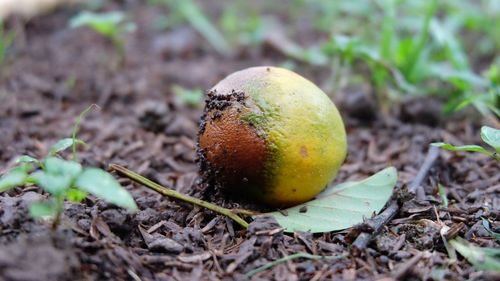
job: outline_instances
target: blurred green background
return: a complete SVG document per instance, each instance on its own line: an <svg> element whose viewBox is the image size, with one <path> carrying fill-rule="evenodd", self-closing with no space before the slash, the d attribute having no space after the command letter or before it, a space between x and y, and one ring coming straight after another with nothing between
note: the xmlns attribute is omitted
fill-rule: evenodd
<svg viewBox="0 0 500 281"><path fill-rule="evenodd" d="M188 1L150 0L149 4L167 6L169 10L165 17L156 20L157 28L167 28L187 22L197 29L214 48L223 55L228 55L243 47L253 47L269 43L288 58L281 65L294 69L299 62L330 69L331 78L326 90L333 94L340 88L357 83L370 83L383 110L406 95L423 96L438 96L446 101L442 112L450 113L472 105L483 114L500 116L500 55L500 0L456 0L434 1L406 0L372 0L337 1L315 0L274 1L229 1L224 5L211 5L210 1Z"/></svg>
<svg viewBox="0 0 500 281"><path fill-rule="evenodd" d="M161 11L160 15L152 19L151 28L158 32L172 30L179 26L189 25L196 30L218 55L233 58L245 51L265 47L274 51L279 65L295 70L305 65L320 69L326 83L320 86L332 97L346 87L357 85L368 85L382 111L388 111L392 105L408 97L436 97L443 103L442 114L449 114L470 107L485 116L495 116L492 120L498 120L500 113L500 31L500 1L496 0L362 0L340 1L317 0L257 1L148 0L140 3ZM119 52L123 54L123 34L135 30L135 24L127 11L109 11L109 6L127 6L127 1L86 0L80 8L82 12L71 19L71 27L87 26L112 40ZM0 27L0 64L4 61L5 53L12 41L13 34ZM194 96L201 96L198 91Z"/></svg>

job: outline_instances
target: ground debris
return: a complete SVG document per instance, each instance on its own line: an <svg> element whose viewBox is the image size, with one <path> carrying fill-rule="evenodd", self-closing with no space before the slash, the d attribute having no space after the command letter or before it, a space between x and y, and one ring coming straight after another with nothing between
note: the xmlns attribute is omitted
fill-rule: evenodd
<svg viewBox="0 0 500 281"><path fill-rule="evenodd" d="M162 235L156 233L154 234L150 234L139 225L139 229L148 248L149 249L154 252L181 253L184 248L182 245L175 241Z"/></svg>
<svg viewBox="0 0 500 281"><path fill-rule="evenodd" d="M40 237L36 239L23 238L16 242L9 245L0 245L0 275L2 280L15 281L61 280L73 277L77 273L80 263L74 251L70 249L59 249L54 246L52 240L47 237Z"/></svg>
<svg viewBox="0 0 500 281"><path fill-rule="evenodd" d="M418 280L495 280L495 274L478 271L461 257L452 264L439 233L442 227L449 227L446 239L462 237L479 247L500 247L482 225L482 217L489 220L494 231L499 232L499 163L483 155L439 151L439 157L412 195L406 189L417 176L431 142L442 141L458 144L480 144L479 133L480 123L462 119L444 119L436 114L435 105L419 98L406 101L387 115L377 113L377 104L369 86L363 85L358 88L348 89L347 108L339 107L348 131L349 153L333 184L364 178L392 164L398 169L397 203L406 202L389 223L374 233L374 226L367 223L348 231L321 234L299 233L289 235L271 218L260 217L251 222L247 230L212 212L162 197L128 181L120 181L131 192L140 209L133 215L91 196L82 202L65 204L63 232L68 248L33 238L48 233L46 224L29 218L28 207L30 202L47 199L47 195L35 187L19 188L0 194L0 280L21 280L143 280L246 280L245 273L298 252L332 257L348 253L352 242L362 231L372 234L358 257L339 260L293 259L252 276L252 280L371 280L375 278ZM43 157L56 140L69 136L75 117L90 104L97 103L102 109L87 115L77 135L89 145L78 150L78 158L83 164L105 168L110 162L126 166L163 185L225 207L269 211L264 207L230 198L200 183L196 159L196 138L201 110L178 104L170 88L175 84L190 89L207 89L221 78L235 70L257 65L277 65L283 63L283 42L268 40L262 49L250 47L234 57L221 58L200 41L200 36L186 26L160 31L150 28L161 12L139 1L106 1L104 9L126 8L138 26L138 35L126 39L126 61L121 69L110 71L105 60L113 52L109 43L88 29L68 30L65 26L74 13L72 8L58 10L53 14L35 18L23 27L23 48L0 75L0 173L6 172L20 154ZM319 85L331 82L325 68L297 63L297 70ZM449 203L444 207L437 186L442 185ZM228 101L216 98L212 106L222 109ZM220 13L207 4L207 12ZM62 158L72 157L62 152Z"/></svg>

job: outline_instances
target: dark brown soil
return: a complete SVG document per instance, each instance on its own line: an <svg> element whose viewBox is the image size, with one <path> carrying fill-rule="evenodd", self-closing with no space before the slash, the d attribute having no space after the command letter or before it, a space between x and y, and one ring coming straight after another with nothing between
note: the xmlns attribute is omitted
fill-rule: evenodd
<svg viewBox="0 0 500 281"><path fill-rule="evenodd" d="M202 109L189 107L180 102L170 89L172 85L208 89L227 74L250 66L279 64L282 60L264 47L229 58L221 57L189 27L184 26L161 32L151 29L151 22L162 10L125 0L139 31L128 36L126 42L126 59L123 66L113 71L115 53L111 43L89 30L67 28L67 22L76 10L63 9L21 25L15 19L7 23L20 31L6 66L2 69L0 87L0 174L13 166L16 156L24 154L42 158L56 140L69 136L75 117L93 102L102 109L90 113L82 124L78 135L91 146L80 151L78 157L83 164L105 168L110 162L123 165L161 184L181 192L201 196L204 186L200 185L196 157L196 138ZM48 197L36 187L18 188L0 195L0 280L246 280L244 274L281 257L299 252L330 256L348 254L354 230L314 235L308 233L284 234L273 221L257 220L246 231L226 218L188 204L170 200L126 180L120 180L134 196L140 211L133 214L91 197L79 204L66 202L63 222L55 237L50 234L48 223L29 219L27 203ZM490 272L478 271L462 258L451 264L439 234L441 223L458 230L458 235L479 246L500 247L481 225L481 216L489 219L498 233L500 200L500 183L499 162L480 154L442 152L423 184L424 198L408 202L361 255L338 260L317 260L299 259L280 264L253 276L252 280L369 280L398 277L403 280L491 280L500 277ZM459 144L479 144L480 120L445 119L417 99L396 107L392 114L373 113L375 103L368 101L364 110L353 99L341 99L339 108L345 119L348 134L349 154L335 182L360 179L391 165L399 170L398 187L406 186L416 175L432 141L444 141ZM299 64L297 71L321 86L327 76L324 69ZM439 182L445 187L450 203L449 209L441 207L437 186ZM237 202L218 194L209 197L213 201L224 206L238 206ZM346 95L360 95L358 88ZM371 96L361 93L365 100Z"/></svg>

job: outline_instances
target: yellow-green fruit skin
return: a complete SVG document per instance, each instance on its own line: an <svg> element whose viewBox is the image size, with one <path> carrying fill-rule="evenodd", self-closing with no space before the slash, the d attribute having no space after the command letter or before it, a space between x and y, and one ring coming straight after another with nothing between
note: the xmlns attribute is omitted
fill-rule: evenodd
<svg viewBox="0 0 500 281"><path fill-rule="evenodd" d="M226 94L232 92L243 92L247 98L247 105L241 112L241 119L245 122L251 122L261 137L265 139L268 152L265 167L266 186L258 197L264 203L275 206L291 206L311 200L319 193L333 180L346 157L347 145L345 128L341 117L336 107L327 95L313 83L301 76L293 72L282 68L272 67L253 67L233 73L212 88L218 94Z"/></svg>

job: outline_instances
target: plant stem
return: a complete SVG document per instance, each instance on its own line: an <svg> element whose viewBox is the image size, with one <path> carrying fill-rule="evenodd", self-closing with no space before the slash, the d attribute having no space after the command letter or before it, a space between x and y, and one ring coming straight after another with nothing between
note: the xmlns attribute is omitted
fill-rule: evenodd
<svg viewBox="0 0 500 281"><path fill-rule="evenodd" d="M116 63L116 65L112 66L113 70L114 71L115 71L124 64L125 60L125 47L123 39L118 36L113 36L111 39L116 50L118 55L118 60Z"/></svg>
<svg viewBox="0 0 500 281"><path fill-rule="evenodd" d="M427 12L424 19L422 28L418 37L414 43L415 45L410 52L409 57L405 64L404 70L405 76L407 80L413 83L415 82L413 78L414 76L413 72L418 61L422 54L430 32L430 26L432 19L437 11L438 5L438 1L434 0L430 3Z"/></svg>
<svg viewBox="0 0 500 281"><path fill-rule="evenodd" d="M60 223L61 219L61 216L63 211L64 197L63 195L60 195L55 198L56 215L52 223L52 231L55 231Z"/></svg>
<svg viewBox="0 0 500 281"><path fill-rule="evenodd" d="M122 166L115 164L110 164L109 168L127 177L132 180L145 186L163 195L170 197L193 204L213 211L230 218L243 227L248 229L248 223L236 214L230 209L224 208L209 202L196 198L183 194L169 188L164 187Z"/></svg>
<svg viewBox="0 0 500 281"><path fill-rule="evenodd" d="M236 209L231 209L231 212L235 214L246 216L254 216L260 213L249 210L236 208L234 208Z"/></svg>
<svg viewBox="0 0 500 281"><path fill-rule="evenodd" d="M316 260L320 260L323 259L328 260L341 259L346 257L346 255L332 256L328 256L314 255L307 253L296 253L279 259L252 270L246 273L245 275L248 279L249 278L254 275L281 263L283 263L287 261L299 258L304 258Z"/></svg>
<svg viewBox="0 0 500 281"><path fill-rule="evenodd" d="M72 134L72 141L73 139L72 148L72 160L75 161L76 161L76 135L79 128L80 123L84 116L94 107L99 109L100 108L99 106L95 104L91 104L90 106L86 108L83 112L81 112L79 116L76 118L75 123L73 127Z"/></svg>

